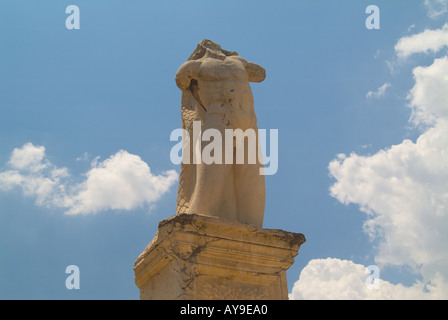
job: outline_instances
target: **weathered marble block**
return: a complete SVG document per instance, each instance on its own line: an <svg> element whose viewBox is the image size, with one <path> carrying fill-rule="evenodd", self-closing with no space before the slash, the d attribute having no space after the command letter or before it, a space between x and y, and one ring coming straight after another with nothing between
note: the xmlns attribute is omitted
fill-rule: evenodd
<svg viewBox="0 0 448 320"><path fill-rule="evenodd" d="M225 220L220 218L193 214L178 214L160 222L156 236L136 260L134 267L135 281L140 290L140 299L183 299L187 300L200 299L288 299L288 293L286 277L286 270L292 265L300 247L306 241L303 234L271 229L261 229L248 224Z"/></svg>

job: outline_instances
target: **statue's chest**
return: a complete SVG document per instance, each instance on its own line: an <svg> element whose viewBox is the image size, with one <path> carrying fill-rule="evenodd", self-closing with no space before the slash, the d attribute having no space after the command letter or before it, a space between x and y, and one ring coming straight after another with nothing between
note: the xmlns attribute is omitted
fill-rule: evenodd
<svg viewBox="0 0 448 320"><path fill-rule="evenodd" d="M227 59L223 61L215 59L206 59L202 63L199 72L199 80L210 80L214 81L219 80L227 80L231 79L242 80L247 80L247 73L242 63L239 61L232 59Z"/></svg>

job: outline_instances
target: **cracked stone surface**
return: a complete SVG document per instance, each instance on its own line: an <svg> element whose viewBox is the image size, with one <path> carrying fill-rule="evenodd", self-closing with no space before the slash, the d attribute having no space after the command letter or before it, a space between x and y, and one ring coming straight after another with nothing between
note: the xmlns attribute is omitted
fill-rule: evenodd
<svg viewBox="0 0 448 320"><path fill-rule="evenodd" d="M225 220L219 218L192 214L179 214L171 217L160 222L158 232L153 240L137 259L134 266L136 284L140 289L141 299L287 299L286 270L292 265L300 247L306 241L303 234L273 229L261 229L249 224Z"/></svg>

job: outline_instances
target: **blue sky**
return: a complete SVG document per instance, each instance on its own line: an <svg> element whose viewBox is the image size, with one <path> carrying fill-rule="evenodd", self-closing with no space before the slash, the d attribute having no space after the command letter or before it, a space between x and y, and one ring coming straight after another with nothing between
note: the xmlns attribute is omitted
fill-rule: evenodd
<svg viewBox="0 0 448 320"><path fill-rule="evenodd" d="M201 39L210 39L267 69L266 81L252 85L259 128L279 130L278 173L266 177L267 191L264 227L304 233L307 240L287 274L291 299L430 298L448 298L448 252L439 243L446 243L448 196L447 140L443 140L448 108L446 69L448 3L444 0L408 1L128 1L40 1L0 0L0 299L138 299L139 294L133 278L133 262L154 236L159 221L175 214L177 183L174 179L180 168L170 162L170 131L180 127L180 91L173 80L178 67L186 60ZM366 290L364 268L376 264L380 269L381 289ZM65 267L76 264L80 270L80 290L66 290ZM365 27L367 5L374 4L380 8L380 30L370 30ZM72 3L80 8L80 29L67 30L65 8Z"/></svg>

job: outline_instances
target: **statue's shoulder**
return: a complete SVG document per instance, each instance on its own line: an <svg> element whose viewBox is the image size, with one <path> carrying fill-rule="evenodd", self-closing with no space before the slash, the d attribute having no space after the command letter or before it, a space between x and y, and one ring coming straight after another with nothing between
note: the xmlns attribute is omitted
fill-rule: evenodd
<svg viewBox="0 0 448 320"><path fill-rule="evenodd" d="M175 79L177 86L182 90L186 89L190 84L191 79L195 78L199 72L200 64L201 66L201 61L197 60L192 60L186 62L180 66L176 74Z"/></svg>
<svg viewBox="0 0 448 320"><path fill-rule="evenodd" d="M226 57L226 60L235 60L243 63L243 65L246 65L247 64L247 60L237 55L234 55Z"/></svg>

